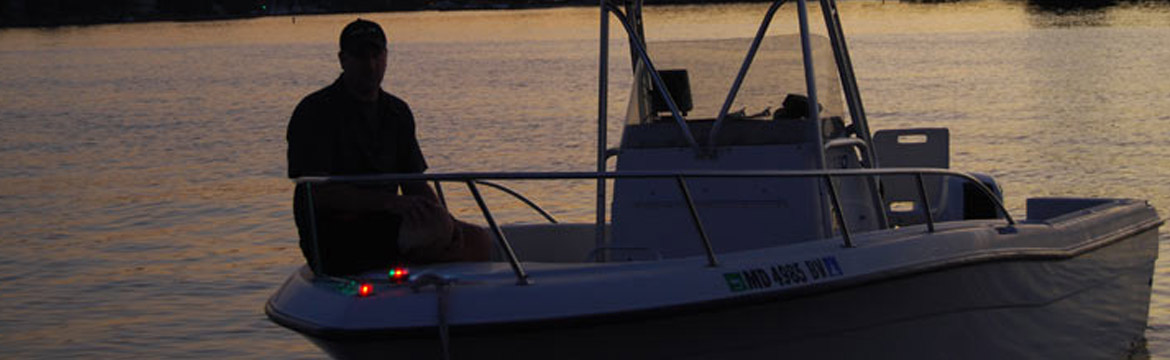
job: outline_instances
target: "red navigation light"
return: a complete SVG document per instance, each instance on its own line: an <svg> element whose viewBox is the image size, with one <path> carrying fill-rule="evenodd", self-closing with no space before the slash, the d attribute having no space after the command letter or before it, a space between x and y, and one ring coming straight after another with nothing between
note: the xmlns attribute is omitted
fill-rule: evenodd
<svg viewBox="0 0 1170 360"><path fill-rule="evenodd" d="M396 267L389 270L388 275L392 280L401 280L405 278L409 273L407 269L400 267Z"/></svg>
<svg viewBox="0 0 1170 360"><path fill-rule="evenodd" d="M362 283L359 288L359 295L363 297L371 295L373 292L373 288L372 284L366 283Z"/></svg>

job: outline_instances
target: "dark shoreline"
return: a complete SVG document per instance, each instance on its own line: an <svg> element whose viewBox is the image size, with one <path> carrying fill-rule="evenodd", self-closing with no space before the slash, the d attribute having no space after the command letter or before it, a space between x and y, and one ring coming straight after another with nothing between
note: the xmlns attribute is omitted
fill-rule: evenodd
<svg viewBox="0 0 1170 360"><path fill-rule="evenodd" d="M0 0L0 29L39 28L156 22L190 22L245 19L272 16L286 16L386 12L482 10L509 10L596 6L596 1L586 0L318 0L328 5L316 4L300 5L315 0L256 0L253 6L241 6L238 0L195 0L196 5L174 5L178 3L190 4L189 0ZM1059 12L1081 10L1095 10L1123 4L1166 3L1168 0L1016 0L1024 3L1034 10ZM679 5L771 2L772 0L645 0L646 5ZM967 0L888 0L894 2L925 4L973 1Z"/></svg>
<svg viewBox="0 0 1170 360"><path fill-rule="evenodd" d="M54 28L58 27L171 21L187 22L244 19L271 16L283 16L391 12L428 11L493 10L534 9L564 7L597 6L597 2L592 0L0 0L0 29L11 28ZM648 0L646 4L688 4L744 2L761 2L770 0Z"/></svg>

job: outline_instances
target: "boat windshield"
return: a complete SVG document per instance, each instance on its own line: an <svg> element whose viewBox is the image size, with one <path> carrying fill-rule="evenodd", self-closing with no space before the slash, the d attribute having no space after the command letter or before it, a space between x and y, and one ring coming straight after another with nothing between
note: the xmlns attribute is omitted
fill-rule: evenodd
<svg viewBox="0 0 1170 360"><path fill-rule="evenodd" d="M752 43L752 38L647 42L648 53L655 67L663 77L668 89L688 121L709 121L717 118ZM748 119L771 120L789 94L808 96L799 34L765 36L728 113L727 119ZM829 39L819 35L812 35L814 67L816 73L818 100L822 107L821 117L840 116L845 119L843 95ZM654 87L644 64L639 61L635 64L635 80L627 112L627 125L634 125L663 120L672 121L670 112Z"/></svg>

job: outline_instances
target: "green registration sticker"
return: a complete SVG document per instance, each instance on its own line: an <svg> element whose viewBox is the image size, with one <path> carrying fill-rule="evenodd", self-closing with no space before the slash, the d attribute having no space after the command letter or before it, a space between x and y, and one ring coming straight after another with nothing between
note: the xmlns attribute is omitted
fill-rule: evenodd
<svg viewBox="0 0 1170 360"><path fill-rule="evenodd" d="M725 273L724 277L729 287L732 292L738 292L743 291L749 289L743 277L740 273Z"/></svg>

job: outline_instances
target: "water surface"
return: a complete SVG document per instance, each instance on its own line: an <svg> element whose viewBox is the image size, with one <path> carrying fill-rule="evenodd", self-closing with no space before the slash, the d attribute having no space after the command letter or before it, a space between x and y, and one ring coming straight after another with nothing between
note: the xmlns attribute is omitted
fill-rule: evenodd
<svg viewBox="0 0 1170 360"><path fill-rule="evenodd" d="M337 77L336 34L355 14L187 23L152 23L0 31L0 245L0 357L201 358L317 358L322 354L296 335L269 322L262 313L263 302L301 261L291 216L291 184L285 179L284 128L297 100ZM1170 69L1170 7L1141 4L1061 13L1031 10L1019 2L980 1L937 5L860 1L840 5L871 124L876 128L946 126L952 130L952 167L996 175L1015 214L1022 216L1024 198L1038 196L1130 197L1148 199L1165 213L1170 207ZM589 7L539 10L362 14L385 25L391 39L391 63L385 87L413 105L423 148L433 171L593 170L595 140L598 11ZM647 10L649 37L683 40L751 36L766 4L653 7ZM1159 262L1147 336L1152 357L1170 359L1170 264ZM552 187L519 186L563 219L589 220L589 187L583 183ZM613 41L610 138L615 146L629 83L624 43ZM532 221L536 218L500 198L491 199L510 221ZM796 19L786 6L781 23Z"/></svg>

